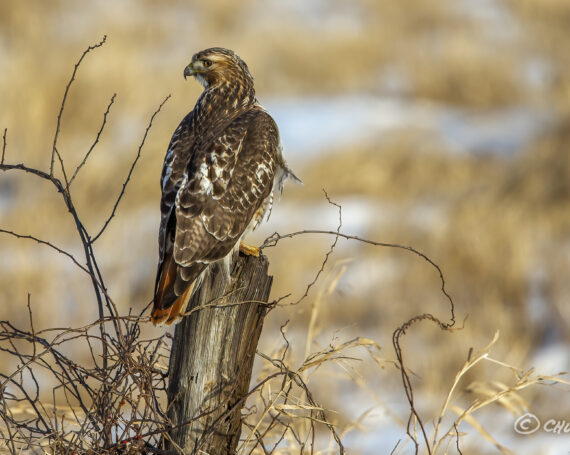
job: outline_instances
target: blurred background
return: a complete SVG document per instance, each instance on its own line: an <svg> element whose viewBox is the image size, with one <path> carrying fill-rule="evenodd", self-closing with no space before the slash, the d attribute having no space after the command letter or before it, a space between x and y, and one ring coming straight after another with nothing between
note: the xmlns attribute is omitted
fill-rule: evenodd
<svg viewBox="0 0 570 455"><path fill-rule="evenodd" d="M343 233L415 247L441 266L464 330L445 334L426 322L413 328L403 341L407 365L412 370L418 408L429 429L470 349L481 349L500 331L490 356L515 367L551 375L569 369L570 357L570 3L564 0L356 0L226 1L138 0L79 2L68 0L21 0L0 2L0 129L7 128L6 162L48 169L58 112L65 86L83 49L107 36L107 44L87 56L71 89L59 139L59 150L69 171L79 164L94 140L112 94L117 93L102 138L71 188L78 210L89 232L95 235L110 213L152 114L167 94L173 94L151 128L140 160L113 222L95 246L110 293L122 313L138 312L151 300L156 268L161 166L172 132L197 99L202 88L194 81L184 81L181 73L195 52L214 45L232 48L246 61L256 80L257 96L279 124L286 158L305 185L289 184L267 223L249 240L259 245L270 233L338 227L338 211L323 198L323 188L342 209ZM353 454L389 453L404 436L409 411L398 370L393 366L392 331L411 316L428 311L446 321L450 313L436 271L415 254L341 240L316 286L301 304L292 305L316 274L333 237L311 235L283 241L264 252L270 257L274 298L292 293L266 320L259 350L269 353L283 345L278 329L287 321L291 365L299 364L306 353L361 336L378 342L384 362L377 363L361 349L350 354L361 359L318 369L309 380L316 400L332 412L331 419L346 432L342 440ZM35 243L0 235L0 317L22 327L29 323L26 306L28 292L38 328L75 326L92 322L98 315L88 279L67 258ZM81 257L82 249L70 218L53 188L39 179L13 172L0 174L0 227L43 238ZM515 418L528 409L543 419L570 419L568 387L528 387L517 405L496 402L475 416L497 442L519 454L566 454L570 436L540 432L524 437L512 431ZM512 383L514 369L483 361L459 385L453 402L464 405ZM466 422L461 425L463 454L492 454L502 450ZM414 453L409 443L394 453ZM308 333L311 313L316 320Z"/></svg>

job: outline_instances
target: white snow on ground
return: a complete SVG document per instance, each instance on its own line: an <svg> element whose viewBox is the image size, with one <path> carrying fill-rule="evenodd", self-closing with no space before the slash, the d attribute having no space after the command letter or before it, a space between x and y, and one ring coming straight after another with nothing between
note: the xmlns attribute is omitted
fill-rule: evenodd
<svg viewBox="0 0 570 455"><path fill-rule="evenodd" d="M392 131L411 128L438 134L451 150L459 152L514 153L538 135L555 120L551 113L524 106L520 106L491 110L476 110L401 98L360 95L327 98L279 99L264 100L264 105L276 120L279 126L286 155L295 157L340 150L342 146L381 140L383 135Z"/></svg>

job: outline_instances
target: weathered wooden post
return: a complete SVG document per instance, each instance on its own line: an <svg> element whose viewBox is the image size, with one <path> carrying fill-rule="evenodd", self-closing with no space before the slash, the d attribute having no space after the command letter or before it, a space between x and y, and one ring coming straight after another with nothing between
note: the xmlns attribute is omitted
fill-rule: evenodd
<svg viewBox="0 0 570 455"><path fill-rule="evenodd" d="M241 412L249 386L255 353L267 307L272 279L267 273L269 263L266 257L240 256L234 264L229 284L221 273L213 273L206 277L201 287L192 298L187 311L192 312L176 326L170 359L168 396L169 408L168 415L173 427L169 434L171 441L167 443L170 449L182 450L184 454L234 454L241 431Z"/></svg>

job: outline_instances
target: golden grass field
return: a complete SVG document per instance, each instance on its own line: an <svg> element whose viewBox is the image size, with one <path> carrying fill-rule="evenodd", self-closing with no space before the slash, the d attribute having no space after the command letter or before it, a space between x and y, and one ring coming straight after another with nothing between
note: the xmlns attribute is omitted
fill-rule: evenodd
<svg viewBox="0 0 570 455"><path fill-rule="evenodd" d="M304 185L288 184L267 225L252 238L259 243L275 230L337 229L337 209L326 202L322 189L343 208L343 233L373 240L412 246L440 265L462 329L446 334L427 322L411 327L402 343L417 399L416 406L433 435L434 421L472 347L476 353L500 333L489 354L464 372L455 390L445 419L475 400L495 399L460 424L462 454L558 454L567 449L570 436L544 433L522 436L512 430L515 419L528 410L545 419L570 419L568 383L542 387L535 375L554 375L569 369L570 359L570 3L563 0L512 0L300 1L184 2L180 0L78 3L69 0L0 2L0 130L7 129L6 161L48 169L59 107L74 64L86 47L108 36L105 45L89 54L80 67L63 115L58 148L69 171L77 166L93 142L112 94L117 94L100 141L70 190L88 230L96 233L110 213L153 112L168 94L173 94L155 121L116 216L95 247L111 295L122 313L138 312L152 299L157 253L159 179L166 146L177 123L192 107L202 87L182 78L182 71L194 52L213 45L232 48L247 62L256 80L258 97L269 110L277 102L337 99L396 99L400 104L468 115L484 123L496 113L523 110L543 122L528 139L524 129L510 129L510 115L498 116L493 131L511 131L516 148L503 153L482 143L475 151L464 149L435 130L408 122L387 131L368 130L366 138L351 134L321 150L294 151L283 134L285 155ZM437 272L418 256L401 250L372 246L341 239L317 284L299 305L291 305L313 279L334 236L305 236L283 241L269 250L274 297L292 293L266 320L259 351L270 353L283 347L278 328L287 321L291 365L299 367L306 355L361 337L365 346L350 346L343 357L305 373L317 401L328 410L351 454L392 453L415 453L404 433L409 411L398 370L393 366L392 332L409 318L428 311L446 322L450 315ZM66 258L35 243L0 234L0 319L26 326L28 292L37 327L76 327L98 318L88 281ZM81 257L81 248L72 223L53 188L31 176L0 173L0 228L41 237ZM291 439L275 453L300 453ZM454 440L434 453L457 453ZM355 114L350 105L337 115L349 121ZM264 375L264 362L258 358L254 374ZM324 440L318 453L335 453ZM4 354L1 368L12 368ZM301 114L311 121L312 110Z"/></svg>

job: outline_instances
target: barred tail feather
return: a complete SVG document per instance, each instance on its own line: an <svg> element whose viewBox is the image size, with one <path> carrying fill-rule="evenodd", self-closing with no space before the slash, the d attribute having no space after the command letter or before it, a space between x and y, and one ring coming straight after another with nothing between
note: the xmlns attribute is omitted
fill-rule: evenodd
<svg viewBox="0 0 570 455"><path fill-rule="evenodd" d="M191 282L181 295L176 295L174 291L177 274L177 265L171 254L164 261L156 287L153 309L151 315L151 320L154 325L158 325L164 323L168 325L182 317L192 293L195 284Z"/></svg>
<svg viewBox="0 0 570 455"><path fill-rule="evenodd" d="M195 283L191 283L184 293L174 301L171 305L166 308L157 307L156 302L151 315L151 320L154 325L158 325L163 323L170 326L174 322L178 322L183 316L191 296Z"/></svg>

